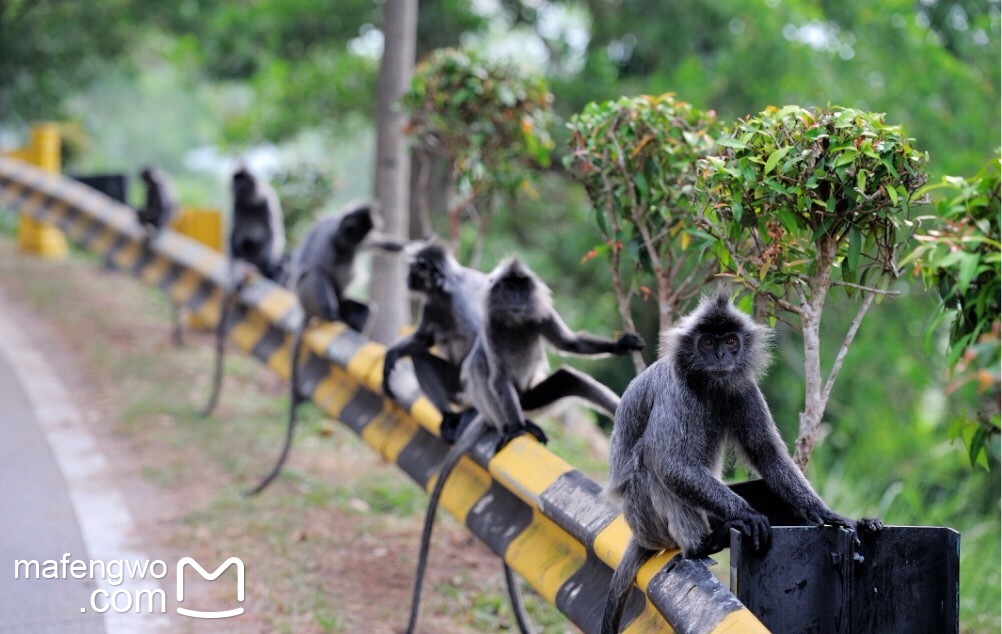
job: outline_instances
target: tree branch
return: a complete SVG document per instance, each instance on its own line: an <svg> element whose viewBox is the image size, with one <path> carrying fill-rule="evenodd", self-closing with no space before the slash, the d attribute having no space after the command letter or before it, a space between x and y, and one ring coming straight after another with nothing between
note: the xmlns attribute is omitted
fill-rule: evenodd
<svg viewBox="0 0 1002 634"><path fill-rule="evenodd" d="M860 290L869 294L891 297L895 297L901 295L900 291L885 290L842 281L833 281L831 285L848 287Z"/></svg>
<svg viewBox="0 0 1002 634"><path fill-rule="evenodd" d="M618 301L618 309L625 328L630 332L637 332L631 311L631 301L633 293L632 289L628 292L624 290L620 273L621 255L618 245L618 239L621 228L614 209L612 186L609 181L607 172L602 172L604 188L605 209L611 221L613 230L610 258L614 288ZM646 369L646 364L640 351L633 350L631 355L637 376Z"/></svg>
<svg viewBox="0 0 1002 634"><path fill-rule="evenodd" d="M841 369L844 359L851 344L860 326L862 319L872 304L876 296L875 294L867 294L862 303L843 341L829 374L821 395L821 406L825 408L836 379Z"/></svg>

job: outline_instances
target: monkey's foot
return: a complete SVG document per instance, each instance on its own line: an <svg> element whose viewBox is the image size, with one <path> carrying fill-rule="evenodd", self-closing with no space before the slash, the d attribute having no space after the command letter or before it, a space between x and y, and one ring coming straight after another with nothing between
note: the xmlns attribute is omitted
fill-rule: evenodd
<svg viewBox="0 0 1002 634"><path fill-rule="evenodd" d="M543 429L530 420L525 420L525 431L537 439L540 443L544 445L548 443L548 438Z"/></svg>
<svg viewBox="0 0 1002 634"><path fill-rule="evenodd" d="M453 445L461 434L461 429L463 421L463 412L443 412L440 427L440 438L448 444Z"/></svg>
<svg viewBox="0 0 1002 634"><path fill-rule="evenodd" d="M495 447L495 453L499 452L509 443L515 438L525 433L525 429L518 428L516 429L510 429L504 432L499 439Z"/></svg>
<svg viewBox="0 0 1002 634"><path fill-rule="evenodd" d="M544 431L537 425L531 421L525 420L525 427L512 428L503 432L495 448L495 454L502 449L513 439L526 433L530 434L543 444L547 443L548 439Z"/></svg>

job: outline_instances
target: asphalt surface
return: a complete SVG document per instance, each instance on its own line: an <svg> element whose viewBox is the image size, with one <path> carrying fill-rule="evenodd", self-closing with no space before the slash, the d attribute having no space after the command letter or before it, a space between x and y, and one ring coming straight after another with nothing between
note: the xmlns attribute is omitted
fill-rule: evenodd
<svg viewBox="0 0 1002 634"><path fill-rule="evenodd" d="M65 633L96 634L105 632L102 615L92 611L81 613L80 608L86 606L96 585L92 579L35 579L32 572L14 569L16 560L59 560L66 551L75 559L89 559L65 480L39 423L35 409L10 361L0 348L0 480L3 492L0 496L0 559L8 574L0 574L0 632Z"/></svg>
<svg viewBox="0 0 1002 634"><path fill-rule="evenodd" d="M134 522L98 442L85 423L71 395L51 363L17 323L4 296L0 292L0 634L125 634L160 631L164 623L162 614L138 613L119 614L114 608L100 613L93 608L106 608L109 596L119 591L118 608L141 590L159 589L159 583L146 579L117 581L102 568L91 568L91 561L150 560L137 546ZM77 570L62 563L79 562Z"/></svg>

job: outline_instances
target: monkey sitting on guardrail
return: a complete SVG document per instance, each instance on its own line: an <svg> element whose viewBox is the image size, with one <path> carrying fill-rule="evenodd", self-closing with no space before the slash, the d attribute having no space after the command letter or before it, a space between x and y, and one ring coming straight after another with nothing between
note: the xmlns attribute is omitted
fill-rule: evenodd
<svg viewBox="0 0 1002 634"><path fill-rule="evenodd" d="M663 335L663 357L634 379L622 396L611 440L609 480L605 492L621 506L633 535L612 578L602 623L602 634L616 634L632 585L641 565L660 550L680 548L684 557L701 558L728 546L730 529L738 529L757 550L769 547L772 513L795 517L809 524L843 526L853 531L881 529L880 520L852 520L835 513L826 506L791 459L756 381L770 361L767 348L771 332L731 305L727 288L722 288L703 298L697 309ZM721 481L724 450L730 442L764 480L745 484L764 483L764 495L744 497Z"/></svg>

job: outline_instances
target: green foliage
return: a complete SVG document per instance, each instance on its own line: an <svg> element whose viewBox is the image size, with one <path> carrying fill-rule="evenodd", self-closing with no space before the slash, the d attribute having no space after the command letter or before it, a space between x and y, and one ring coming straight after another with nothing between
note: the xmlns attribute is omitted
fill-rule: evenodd
<svg viewBox="0 0 1002 634"><path fill-rule="evenodd" d="M668 93L660 96L625 97L615 101L588 104L581 113L573 116L568 126L572 132L570 153L565 157L566 165L574 177L585 186L595 211L596 223L607 241L589 254L607 253L612 261L614 281L623 302L632 292L651 293L641 277L633 276L625 286L618 278L620 263L625 259L635 273L643 269L653 279L662 313L662 328L670 325L679 304L699 292L713 271L712 260L703 257L710 244L709 235L695 227L696 161L713 149L719 127L715 113L702 111Z"/></svg>
<svg viewBox="0 0 1002 634"><path fill-rule="evenodd" d="M134 12L136 2L128 0L113 2L49 2L29 1L0 2L0 87L0 123L25 125L29 122L62 117L67 96L89 84L112 66L116 57L125 53L139 38L143 28Z"/></svg>
<svg viewBox="0 0 1002 634"><path fill-rule="evenodd" d="M514 192L524 185L533 167L548 167L553 143L549 132L552 126L551 95L542 76L530 74L513 65L489 61L472 51L449 48L436 51L416 68L410 88L401 99L401 104L409 117L408 132L422 148L445 157L451 163L458 188L478 196L499 189Z"/></svg>
<svg viewBox="0 0 1002 634"><path fill-rule="evenodd" d="M827 273L822 268L838 264L835 281L865 285L871 272L897 277L896 253L903 242L901 230L916 191L925 183L926 155L914 149L900 126L885 125L882 115L839 107L815 110L789 106L779 109L770 107L757 116L738 121L719 142L722 152L701 162L700 185L709 195L708 223L730 247L730 252L717 251L725 266L750 287L763 290L775 297L787 297L796 284ZM749 263L735 259L736 252L753 255Z"/></svg>
<svg viewBox="0 0 1002 634"><path fill-rule="evenodd" d="M274 175L271 182L281 202L286 232L291 242L296 243L316 217L318 212L328 201L335 184L335 180L327 169L309 162L300 163L284 168Z"/></svg>
<svg viewBox="0 0 1002 634"><path fill-rule="evenodd" d="M936 288L941 298L940 307L930 325L930 330L946 319L952 319L947 362L953 373L952 392L967 383L975 383L985 405L973 421L964 415L955 424L955 431L967 441L971 463L988 467L987 442L999 433L1000 314L1002 310L1002 280L1000 274L1002 239L1000 235L1000 160L994 158L973 178L945 177L941 183L925 188L943 194L935 206L937 215L929 219L916 238L919 244L909 257L914 258L927 284Z"/></svg>
<svg viewBox="0 0 1002 634"><path fill-rule="evenodd" d="M590 100L614 98L618 94L658 93L668 88L716 111L725 120L757 112L767 103L795 103L813 107L836 103L874 112L891 112L935 159L932 170L935 174L973 173L998 142L1002 124L999 74L1000 16L997 3L966 1L915 2L911 0L849 0L822 3L803 0L764 3L741 0L626 1L582 0L591 17L587 54L580 73L553 88L562 112L578 112Z"/></svg>
<svg viewBox="0 0 1002 634"><path fill-rule="evenodd" d="M908 214L914 195L925 182L927 156L914 149L900 127L885 125L882 115L841 107L813 110L790 106L770 107L757 116L735 122L726 137L719 140L720 154L700 161L699 187L708 195L704 226L719 240L714 251L724 270L769 303L770 310L797 316L803 337L805 397L794 459L803 468L818 440L824 412L847 352L866 312L888 281L900 275L896 256L907 240ZM863 298L825 379L822 375L820 329L826 301L832 286L843 286L850 297Z"/></svg>

